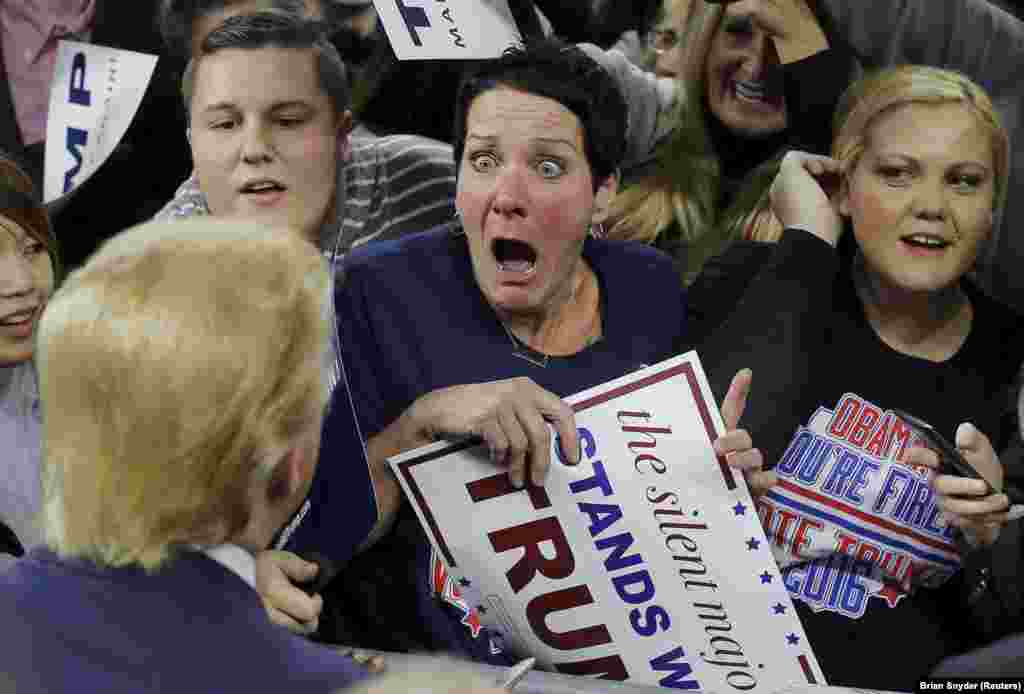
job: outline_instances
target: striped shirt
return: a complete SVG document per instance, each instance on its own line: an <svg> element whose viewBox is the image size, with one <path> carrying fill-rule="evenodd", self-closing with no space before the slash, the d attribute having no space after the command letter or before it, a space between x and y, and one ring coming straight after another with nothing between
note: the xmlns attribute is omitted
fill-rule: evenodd
<svg viewBox="0 0 1024 694"><path fill-rule="evenodd" d="M336 218L329 221L321 230L320 247L330 256L343 255L353 247L371 240L388 240L452 222L454 213L455 169L451 145L416 135L392 135L354 139L350 156L339 164ZM173 199L154 216L157 222L211 214L195 173L177 189Z"/></svg>

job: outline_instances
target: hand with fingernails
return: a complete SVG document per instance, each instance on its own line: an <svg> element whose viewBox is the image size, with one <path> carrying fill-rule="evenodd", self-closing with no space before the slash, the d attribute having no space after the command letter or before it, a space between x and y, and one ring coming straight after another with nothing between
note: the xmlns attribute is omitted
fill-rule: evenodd
<svg viewBox="0 0 1024 694"><path fill-rule="evenodd" d="M811 233L835 247L843 230L843 221L835 201L841 169L838 161L829 157L798 151L790 151L784 157L769 192L772 210L783 228L799 228Z"/></svg>
<svg viewBox="0 0 1024 694"><path fill-rule="evenodd" d="M1001 529L1009 519L1009 498L1003 491L1004 469L988 437L969 422L963 422L956 430L955 445L965 459L984 479L974 479L953 475L932 473L931 484L936 496L938 508L942 511L947 523L963 531L965 538L973 544L984 546L993 544L998 537ZM905 464L928 467L932 472L939 469L940 461L937 452L922 446L907 449L904 460ZM989 494L989 485L996 491Z"/></svg>
<svg viewBox="0 0 1024 694"><path fill-rule="evenodd" d="M557 396L543 389L529 378L515 378L502 381L449 387L432 392L419 399L409 411L419 429L434 438L470 435L479 436L487 446L494 464L508 467L511 482L520 488L528 481L536 485L544 485L551 463L551 427L557 435L566 464L575 465L580 461L579 441L573 409ZM753 446L751 436L746 430L737 428L745 408L753 373L745 368L734 377L721 409L727 431L713 443L716 454L724 456L730 466L743 472L754 496L760 496L776 482L775 472L763 472L763 455Z"/></svg>
<svg viewBox="0 0 1024 694"><path fill-rule="evenodd" d="M256 556L256 589L272 622L299 634L308 635L316 632L319 625L319 617L323 607L323 599L319 594L309 595L299 586L315 579L320 567L314 562L305 561L294 553L276 550L267 550Z"/></svg>
<svg viewBox="0 0 1024 694"><path fill-rule="evenodd" d="M752 370L743 368L733 378L727 393L722 402L720 411L727 431L715 441L713 446L717 455L724 456L729 466L743 473L752 497L757 499L777 483L777 473L763 470L764 459L760 450L753 447L751 435L745 429L737 428L744 412L752 381Z"/></svg>
<svg viewBox="0 0 1024 694"><path fill-rule="evenodd" d="M527 480L541 486L546 479L551 462L551 425L559 436L565 461L573 465L579 462L579 442L572 408L556 395L542 388L529 378L521 377L505 380L448 387L424 395L413 404L408 413L417 430L432 439L457 436L479 436L489 450L491 459L495 464L508 467L510 479L515 486L522 487Z"/></svg>

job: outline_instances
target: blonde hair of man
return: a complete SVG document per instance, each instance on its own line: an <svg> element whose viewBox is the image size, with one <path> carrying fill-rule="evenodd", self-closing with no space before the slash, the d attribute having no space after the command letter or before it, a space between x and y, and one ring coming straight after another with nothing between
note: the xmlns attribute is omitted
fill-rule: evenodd
<svg viewBox="0 0 1024 694"><path fill-rule="evenodd" d="M852 173L866 147L872 126L880 115L909 104L961 104L974 114L979 125L988 133L992 145L995 191L994 211L1000 209L1006 197L1009 169L1009 135L985 90L961 73L952 70L920 65L904 65L880 70L863 77L848 88L841 98L833 122L834 137L832 156L840 162L844 176Z"/></svg>
<svg viewBox="0 0 1024 694"><path fill-rule="evenodd" d="M287 462L301 440L317 446L326 393L324 366L329 347L330 285L325 263L315 248L294 233L245 222L205 220L137 226L112 238L56 291L41 319L37 352L43 408L44 490L44 528L48 544L61 556L86 558L109 567L136 565L155 571L181 547L237 541L269 504L286 517L308 489L317 451L314 447L304 480L298 481Z"/></svg>

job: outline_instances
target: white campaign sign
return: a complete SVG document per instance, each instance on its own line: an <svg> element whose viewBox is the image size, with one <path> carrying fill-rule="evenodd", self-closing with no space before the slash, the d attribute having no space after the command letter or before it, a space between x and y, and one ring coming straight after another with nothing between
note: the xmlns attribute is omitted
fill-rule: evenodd
<svg viewBox="0 0 1024 694"><path fill-rule="evenodd" d="M786 686L824 683L824 678L787 593L744 480L715 455L712 444L724 427L696 354L690 352L566 399L575 409L583 456L577 467L554 463L545 486L518 490L486 458L486 450L469 442L439 443L393 458L390 462L437 553L447 564L448 580L434 580L439 597L467 609L467 626L479 621L497 631L513 653L534 655L545 667L559 672L708 692L774 691Z"/></svg>
<svg viewBox="0 0 1024 694"><path fill-rule="evenodd" d="M61 40L58 45L55 71L51 87L46 136L44 184L44 201L49 204L68 194L91 176L106 160L123 137L140 105L153 73L157 60L156 56L79 42ZM151 133L151 137L163 137L166 133Z"/></svg>
<svg viewBox="0 0 1024 694"><path fill-rule="evenodd" d="M401 60L420 59L486 59L500 56L505 49L521 41L521 37L506 0L372 0L397 58Z"/></svg>

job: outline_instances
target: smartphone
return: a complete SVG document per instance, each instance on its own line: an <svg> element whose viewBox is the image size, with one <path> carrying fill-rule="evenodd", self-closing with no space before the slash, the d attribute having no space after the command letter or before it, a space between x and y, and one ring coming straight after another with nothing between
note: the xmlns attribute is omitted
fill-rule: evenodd
<svg viewBox="0 0 1024 694"><path fill-rule="evenodd" d="M957 448L942 436L936 429L926 422L907 413L899 410L892 410L893 414L903 420L911 430L927 443L938 455L940 462L940 473L982 480L986 482L990 494L995 492L990 483L960 454Z"/></svg>

